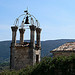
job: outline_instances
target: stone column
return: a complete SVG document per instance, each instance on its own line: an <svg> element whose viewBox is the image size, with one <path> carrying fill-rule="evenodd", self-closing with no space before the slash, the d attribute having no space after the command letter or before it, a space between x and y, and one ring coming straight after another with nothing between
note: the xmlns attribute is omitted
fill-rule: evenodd
<svg viewBox="0 0 75 75"><path fill-rule="evenodd" d="M30 27L31 34L30 32L30 39L31 47L34 48L35 48L35 34L36 26L32 25Z"/></svg>
<svg viewBox="0 0 75 75"><path fill-rule="evenodd" d="M37 45L40 49L41 47L40 37L41 29L40 28L36 28L36 37Z"/></svg>
<svg viewBox="0 0 75 75"><path fill-rule="evenodd" d="M15 46L16 44L16 34L18 27L17 26L13 26L12 28L11 26L12 32L12 46Z"/></svg>
<svg viewBox="0 0 75 75"><path fill-rule="evenodd" d="M24 40L24 35L25 29L21 28L23 29L19 29L20 33L20 43L23 44Z"/></svg>

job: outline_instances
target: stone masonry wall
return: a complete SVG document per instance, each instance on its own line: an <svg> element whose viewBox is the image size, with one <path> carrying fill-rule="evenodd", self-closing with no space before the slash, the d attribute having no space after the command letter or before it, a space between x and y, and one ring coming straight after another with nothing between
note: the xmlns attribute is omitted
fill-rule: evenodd
<svg viewBox="0 0 75 75"><path fill-rule="evenodd" d="M54 57L61 56L69 56L73 54L75 54L75 52L55 52L53 53Z"/></svg>
<svg viewBox="0 0 75 75"><path fill-rule="evenodd" d="M29 47L16 47L16 49L14 53L14 60L15 64L14 62L14 68L17 69L25 68L26 66L31 64L32 66L32 61L30 57L30 53L29 50L30 52Z"/></svg>

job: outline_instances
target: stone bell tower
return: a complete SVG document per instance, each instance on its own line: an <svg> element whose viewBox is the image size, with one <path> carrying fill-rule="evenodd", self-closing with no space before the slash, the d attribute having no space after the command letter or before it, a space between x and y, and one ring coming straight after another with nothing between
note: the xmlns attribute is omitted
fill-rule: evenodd
<svg viewBox="0 0 75 75"><path fill-rule="evenodd" d="M19 26L18 22L20 17L18 18L17 19L15 24L16 25L11 27L12 31L12 40L10 50L10 69L14 69L18 70L24 68L29 65L33 65L37 63L39 63L41 58L40 59L41 55L41 44L40 40L41 28L39 28L39 23L37 19L36 21L36 18L28 13L28 11L25 11L26 14L22 15L24 16L23 20L21 24L21 26ZM30 42L24 42L24 34L27 29L30 29ZM20 36L20 42L18 43L16 43L16 40L17 30L19 30ZM28 28L26 28L23 26L28 26ZM35 19L35 24L34 22ZM36 40L35 37L36 36ZM36 32L36 35L35 34ZM36 41L36 44L35 42Z"/></svg>

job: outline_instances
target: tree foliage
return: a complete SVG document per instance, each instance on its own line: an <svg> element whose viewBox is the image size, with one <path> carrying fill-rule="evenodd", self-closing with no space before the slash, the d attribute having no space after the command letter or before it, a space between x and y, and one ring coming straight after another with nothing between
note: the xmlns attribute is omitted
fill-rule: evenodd
<svg viewBox="0 0 75 75"><path fill-rule="evenodd" d="M69 56L65 57L67 56L53 57L54 58L48 57L44 57L40 63L39 64L35 64L32 68L32 66L29 66L24 69L22 69L18 71L5 71L0 73L0 75L75 75L75 55L70 55L72 56Z"/></svg>

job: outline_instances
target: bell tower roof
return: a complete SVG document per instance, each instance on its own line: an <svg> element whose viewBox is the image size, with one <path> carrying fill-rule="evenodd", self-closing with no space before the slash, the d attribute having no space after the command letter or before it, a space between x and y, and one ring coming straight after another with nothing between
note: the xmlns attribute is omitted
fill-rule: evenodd
<svg viewBox="0 0 75 75"><path fill-rule="evenodd" d="M16 19L14 22L14 25L19 27L20 28L28 29L30 25L33 25L39 28L40 26L40 24L36 18L28 12L28 7L27 10L24 11L24 14L22 14L18 17Z"/></svg>

